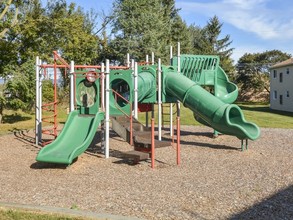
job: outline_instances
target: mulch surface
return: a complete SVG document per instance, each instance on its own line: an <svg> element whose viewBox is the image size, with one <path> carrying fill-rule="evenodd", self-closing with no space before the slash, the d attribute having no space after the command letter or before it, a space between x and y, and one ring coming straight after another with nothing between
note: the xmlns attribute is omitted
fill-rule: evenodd
<svg viewBox="0 0 293 220"><path fill-rule="evenodd" d="M156 160L155 169L150 169L150 161L144 161L134 165L121 158L122 153L133 149L112 131L110 143L110 159L104 159L101 153L101 147L98 134L96 138L97 144L81 155L75 163L68 167L59 165L39 163L34 160L40 148L31 143L34 135L32 131L16 132L12 134L0 136L0 202L72 208L97 212L136 217L146 219L293 219L293 129L261 129L262 134L259 140L249 142L249 150L241 152L240 140L232 136L222 135L215 139L212 138L212 129L199 126L181 126L181 166L176 166L176 148L172 146L156 149ZM168 137L167 130L164 137Z"/></svg>

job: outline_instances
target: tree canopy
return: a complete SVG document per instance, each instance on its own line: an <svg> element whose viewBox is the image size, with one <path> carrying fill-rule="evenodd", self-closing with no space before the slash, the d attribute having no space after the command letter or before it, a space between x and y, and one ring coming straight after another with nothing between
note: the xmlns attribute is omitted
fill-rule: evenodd
<svg viewBox="0 0 293 220"><path fill-rule="evenodd" d="M234 70L233 61L231 58L234 48L229 48L232 42L229 35L226 35L222 38L220 38L220 33L221 35L223 23L220 22L217 16L213 16L215 17L210 18L207 25L202 28L193 24L189 28L191 35L191 40L193 49L192 52L196 54L215 55L219 55L220 57L221 67L228 73L232 73Z"/></svg>
<svg viewBox="0 0 293 220"><path fill-rule="evenodd" d="M114 51L116 51L118 60L122 62L126 52L130 53L136 60L144 60L145 55L150 54L153 52L164 60L168 59L170 45L178 41L182 41L183 50L188 47L189 39L188 30L185 23L178 14L178 9L175 8L175 0L168 1L166 0L162 1L154 0L147 1L141 0L136 1L126 0L116 0L113 7L114 13L113 15L114 19L112 32L114 35L114 40L112 40L111 45Z"/></svg>
<svg viewBox="0 0 293 220"><path fill-rule="evenodd" d="M254 54L248 53L244 54L238 61L236 66L237 72L236 81L241 87L245 91L249 90L260 91L267 90L265 91L270 92L269 85L269 68L276 63L283 61L291 57L291 55L280 51L281 50L272 50L259 53L252 53Z"/></svg>
<svg viewBox="0 0 293 220"><path fill-rule="evenodd" d="M6 5L3 3L0 4L0 9L4 10L8 4L14 9L19 6L19 14L17 22L12 25L8 26L6 17L11 17L12 11L6 10L5 15L5 19L1 21L1 28L5 27L5 32L2 31L3 37L0 41L0 77L11 76L6 86L6 92L10 94L9 98L5 102L1 101L1 110L5 106L9 108L16 109L20 108L27 111L33 107L35 95L34 75L34 61L36 56L40 56L41 59L48 62L52 62L52 51L58 51L65 60L73 60L77 63L84 64L92 64L96 61L99 39L94 33L94 26L96 21L91 19L88 13L85 13L80 7L76 7L75 3L67 4L65 0L60 0L48 1L47 5L43 7L39 0L31 0L29 1L7 1ZM11 6L12 2L15 5ZM3 101L3 94L1 99Z"/></svg>

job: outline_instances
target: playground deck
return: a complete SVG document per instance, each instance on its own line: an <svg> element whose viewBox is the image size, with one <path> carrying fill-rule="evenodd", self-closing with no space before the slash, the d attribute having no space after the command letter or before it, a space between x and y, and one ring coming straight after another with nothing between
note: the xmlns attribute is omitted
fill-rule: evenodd
<svg viewBox="0 0 293 220"><path fill-rule="evenodd" d="M137 217L143 219L269 219L293 219L293 162L292 157L293 129L262 129L262 134L260 139L250 143L248 151L240 152L240 141L234 137L224 135L212 140L212 130L205 127L181 126L181 166L176 166L176 150L171 147L156 149L156 166L154 170L150 168L150 162L142 162L137 165L130 165L121 159L122 152L132 150L121 138L111 132L110 147L110 158L106 161L101 153L96 153L100 148L99 144L78 158L78 162L69 167L57 165L47 165L35 162L36 155L40 149L27 141L34 140L32 131L26 133L16 132L15 134L0 136L0 202L4 202L69 208L73 207L82 210Z"/></svg>

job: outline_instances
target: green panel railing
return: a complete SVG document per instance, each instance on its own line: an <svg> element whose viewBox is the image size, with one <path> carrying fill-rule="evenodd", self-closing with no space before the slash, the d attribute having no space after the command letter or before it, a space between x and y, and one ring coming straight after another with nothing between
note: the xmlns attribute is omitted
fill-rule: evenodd
<svg viewBox="0 0 293 220"><path fill-rule="evenodd" d="M205 85L214 85L216 80L216 72L219 66L219 57L214 55L186 55L184 54L180 56L180 64L181 74L182 74L191 80L198 83L198 84ZM178 66L178 57L174 57L173 60L172 65L174 66Z"/></svg>

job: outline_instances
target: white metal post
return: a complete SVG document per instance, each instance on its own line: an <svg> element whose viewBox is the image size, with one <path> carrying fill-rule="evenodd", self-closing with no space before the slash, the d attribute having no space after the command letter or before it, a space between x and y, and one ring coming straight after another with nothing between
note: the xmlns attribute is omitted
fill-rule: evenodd
<svg viewBox="0 0 293 220"><path fill-rule="evenodd" d="M70 109L69 107L70 112L74 111L74 61L71 61L70 64Z"/></svg>
<svg viewBox="0 0 293 220"><path fill-rule="evenodd" d="M178 60L177 58L178 62L177 67L177 71L180 75L181 70L180 59L180 42L178 42L177 47L177 54Z"/></svg>
<svg viewBox="0 0 293 220"><path fill-rule="evenodd" d="M127 58L126 65L129 69L130 65L130 57L129 53L127 53Z"/></svg>
<svg viewBox="0 0 293 220"><path fill-rule="evenodd" d="M154 52L152 52L151 55L151 64L154 65Z"/></svg>
<svg viewBox="0 0 293 220"><path fill-rule="evenodd" d="M176 60L178 60L177 69L178 74L181 74L181 65L180 61L181 63L180 54L181 56L180 49L181 51L180 46L180 42L178 42L177 45L177 55L178 59ZM181 101L177 100L177 115L179 110L180 112L180 102Z"/></svg>
<svg viewBox="0 0 293 220"><path fill-rule="evenodd" d="M35 112L35 144L38 145L39 143L39 112L40 108L39 103L40 96L39 89L39 70L40 72L39 63L39 58L37 55L36 60L36 89Z"/></svg>
<svg viewBox="0 0 293 220"><path fill-rule="evenodd" d="M135 62L134 67L134 118L137 119L138 119L138 66L137 62Z"/></svg>
<svg viewBox="0 0 293 220"><path fill-rule="evenodd" d="M148 66L149 62L149 55L146 55L146 63Z"/></svg>
<svg viewBox="0 0 293 220"><path fill-rule="evenodd" d="M109 138L110 120L110 66L109 61L110 60L106 59L106 69L105 73L106 77L106 101L105 99L106 104L105 121L105 158L109 158Z"/></svg>
<svg viewBox="0 0 293 220"><path fill-rule="evenodd" d="M134 66L135 62L133 58L131 61L131 68L133 71L133 76L134 74Z"/></svg>
<svg viewBox="0 0 293 220"><path fill-rule="evenodd" d="M173 61L172 63L173 55L173 48L174 47L170 46L170 65L172 65Z"/></svg>
<svg viewBox="0 0 293 220"><path fill-rule="evenodd" d="M101 79L100 77L101 83L101 105L102 111L105 111L105 66L103 62L101 65Z"/></svg>
<svg viewBox="0 0 293 220"><path fill-rule="evenodd" d="M173 105L174 104L170 103L170 136L173 136ZM173 63L173 48L174 47L170 46L170 65L174 64Z"/></svg>
<svg viewBox="0 0 293 220"><path fill-rule="evenodd" d="M45 75L41 73L43 73L43 70L41 69L39 69L39 118L38 116L39 120L39 131L38 129L39 143L42 139L42 76ZM42 61L40 58L39 61L39 67L42 63Z"/></svg>
<svg viewBox="0 0 293 220"><path fill-rule="evenodd" d="M159 57L158 62L158 68L157 72L158 76L158 140L161 140L162 134L162 96L161 92L162 94L162 90L161 88L162 84L161 79L162 79L161 74L161 60Z"/></svg>

